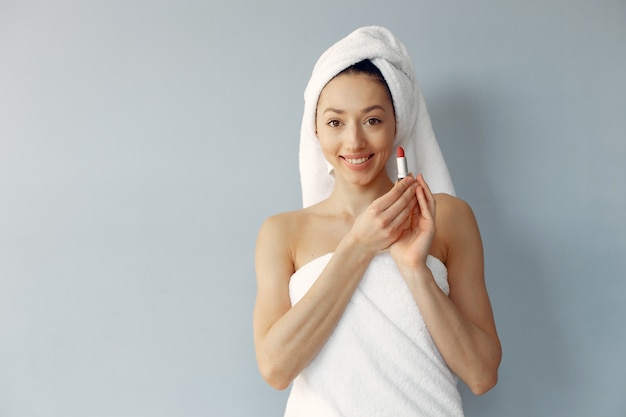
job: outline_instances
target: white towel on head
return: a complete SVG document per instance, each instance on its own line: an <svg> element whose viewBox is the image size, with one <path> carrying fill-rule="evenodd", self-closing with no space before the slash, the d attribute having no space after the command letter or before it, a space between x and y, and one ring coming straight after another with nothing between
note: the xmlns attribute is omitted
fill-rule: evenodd
<svg viewBox="0 0 626 417"><path fill-rule="evenodd" d="M415 174L422 173L434 193L445 193L454 195L454 188L444 159L434 134L425 102L415 76L414 67L405 47L388 29L376 26L368 26L356 30L326 50L317 62L304 94L305 104L301 130L299 159L303 202L304 207L310 206L328 197L334 185L334 178L332 169L324 158L316 133L315 124L316 108L320 93L326 84L341 71L358 62L368 59L381 71L390 89L396 116L397 131L394 145L404 147L410 171ZM386 166L390 179L395 180L397 173L395 158L390 158Z"/></svg>

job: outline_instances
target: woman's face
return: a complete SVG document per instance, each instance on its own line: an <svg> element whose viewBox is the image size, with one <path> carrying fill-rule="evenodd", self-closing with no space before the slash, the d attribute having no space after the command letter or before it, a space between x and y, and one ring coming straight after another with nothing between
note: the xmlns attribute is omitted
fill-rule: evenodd
<svg viewBox="0 0 626 417"><path fill-rule="evenodd" d="M316 130L324 156L335 169L335 177L341 176L349 182L365 185L383 176L388 179L385 167L387 160L391 156L396 129L394 110L386 88L381 82L366 74L342 74L329 82L322 91L318 101L316 117Z"/></svg>

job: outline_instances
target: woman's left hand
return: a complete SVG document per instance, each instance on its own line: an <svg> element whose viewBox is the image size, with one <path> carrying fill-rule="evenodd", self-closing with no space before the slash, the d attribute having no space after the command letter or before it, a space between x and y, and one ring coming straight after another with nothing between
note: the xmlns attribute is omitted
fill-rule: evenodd
<svg viewBox="0 0 626 417"><path fill-rule="evenodd" d="M436 209L435 204L435 200L429 188L422 175L420 173L416 178L418 185L416 189L416 197L418 202L411 216L410 225L394 243L390 247L390 254L400 269L416 269L425 266L426 260L430 251L432 242L436 232L435 219Z"/></svg>

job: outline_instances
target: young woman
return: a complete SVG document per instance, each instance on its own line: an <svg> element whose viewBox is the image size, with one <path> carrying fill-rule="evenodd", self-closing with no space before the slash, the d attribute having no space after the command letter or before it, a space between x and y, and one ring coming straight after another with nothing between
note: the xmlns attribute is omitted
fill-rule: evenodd
<svg viewBox="0 0 626 417"><path fill-rule="evenodd" d="M254 333L258 365L263 377L273 388L284 389L293 383L285 416L314 416L417 415L458 416L464 414L456 384L458 376L478 395L494 387L502 353L484 280L482 243L476 221L469 206L453 194L412 70L412 64L402 44L383 27L360 28L328 50L319 60L306 92L303 138L308 135L314 139L301 143L301 168L306 208L270 217L260 228L255 259L258 289L254 315ZM411 149L415 158L444 192L433 194L422 174L396 181L393 168L398 144ZM321 154L325 162L313 166Z"/></svg>

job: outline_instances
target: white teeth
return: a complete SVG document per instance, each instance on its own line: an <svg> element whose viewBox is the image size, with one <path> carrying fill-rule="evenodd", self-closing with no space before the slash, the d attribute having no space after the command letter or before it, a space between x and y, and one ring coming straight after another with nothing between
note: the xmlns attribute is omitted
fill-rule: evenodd
<svg viewBox="0 0 626 417"><path fill-rule="evenodd" d="M346 161L350 163L350 164L357 165L361 164L365 162L370 158L367 157L361 157L363 158L354 159L350 159L346 158Z"/></svg>

